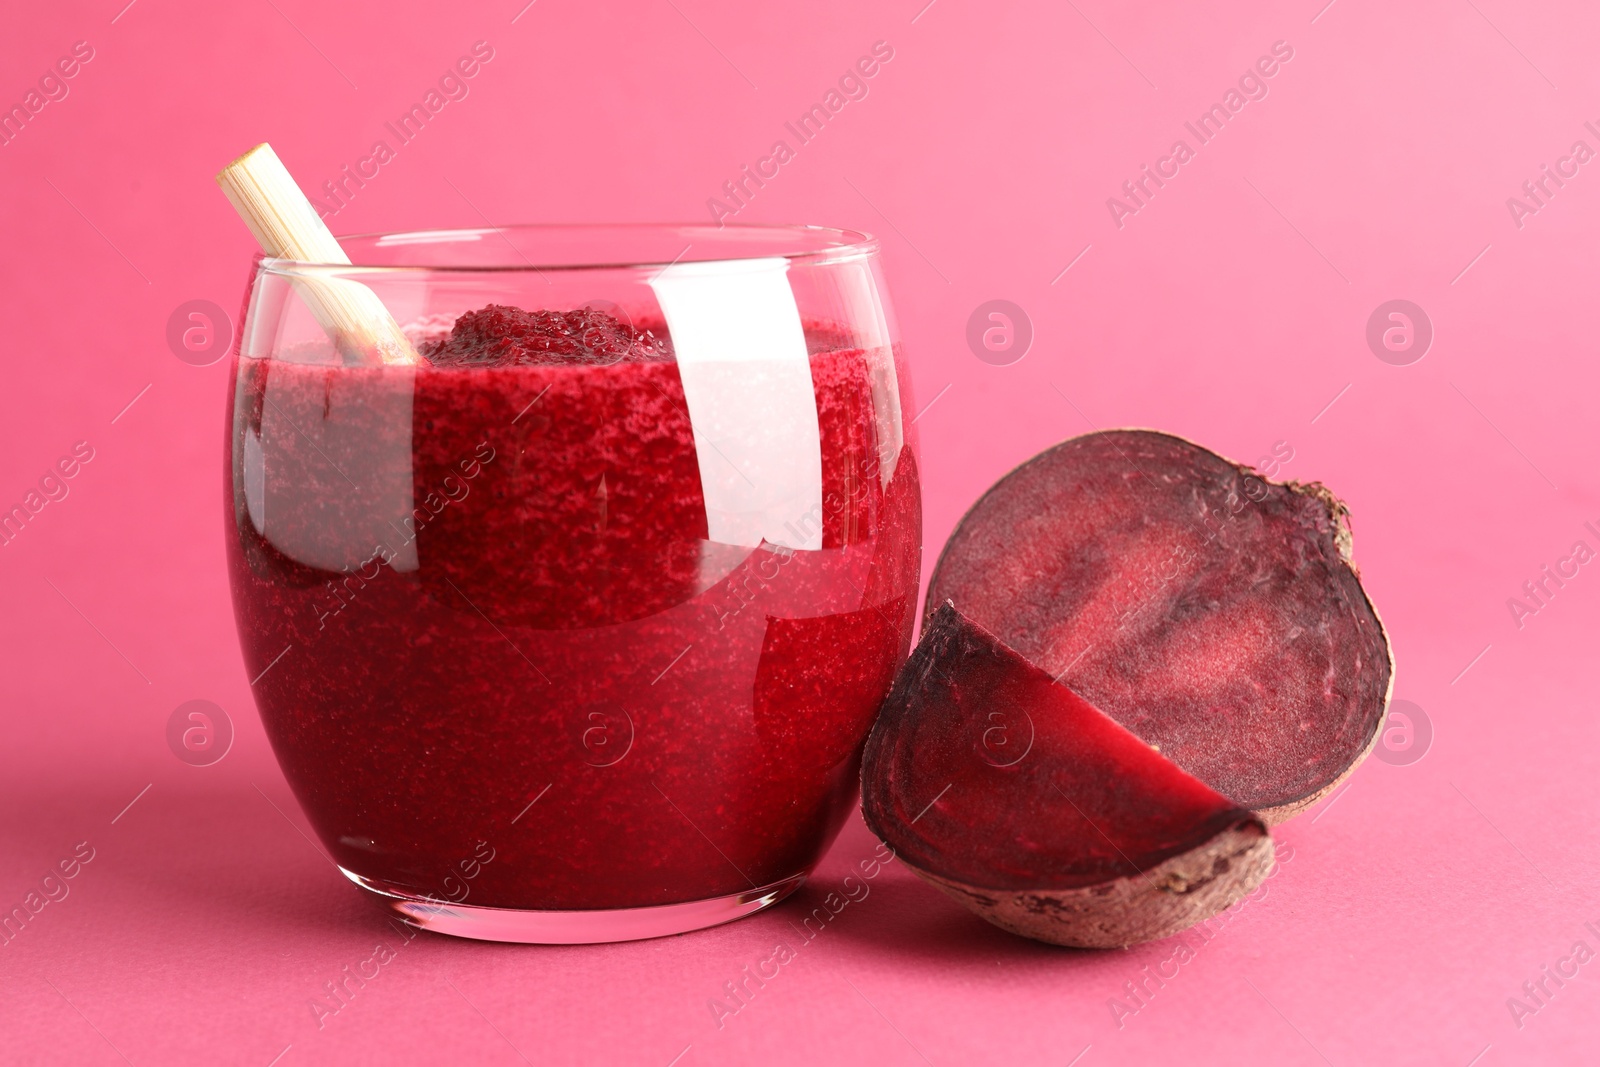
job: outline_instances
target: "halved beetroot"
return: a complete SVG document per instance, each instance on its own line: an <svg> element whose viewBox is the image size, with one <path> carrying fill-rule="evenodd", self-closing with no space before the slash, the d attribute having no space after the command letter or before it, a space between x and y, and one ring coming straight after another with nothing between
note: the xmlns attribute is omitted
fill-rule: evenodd
<svg viewBox="0 0 1600 1067"><path fill-rule="evenodd" d="M1024 936L1080 947L1114 947L1170 935L1223 910L1261 881L1272 867L1273 845L1261 820L1167 760L1132 734L946 604L937 610L886 702L865 753L862 806L867 823L920 875L990 921Z"/></svg>
<svg viewBox="0 0 1600 1067"><path fill-rule="evenodd" d="M1376 741L1393 679L1388 641L1351 565L1345 506L1319 485L1278 485L1187 441L1151 431L1121 430L1070 439L1007 474L967 513L948 542L931 579L925 635L888 698L866 749L862 807L868 823L925 878L1007 930L1058 943L1100 948L1165 936L1225 908L1261 881L1272 861L1265 827L1315 802L1350 772Z"/></svg>
<svg viewBox="0 0 1600 1067"><path fill-rule="evenodd" d="M929 606L951 601L966 615L1207 784L1274 824L1315 802L1352 770L1375 742L1391 686L1392 664L1386 636L1350 562L1351 540L1345 506L1320 485L1276 484L1187 440L1151 431L1117 430L1071 438L1018 467L989 490L959 523L944 549L930 582Z"/></svg>

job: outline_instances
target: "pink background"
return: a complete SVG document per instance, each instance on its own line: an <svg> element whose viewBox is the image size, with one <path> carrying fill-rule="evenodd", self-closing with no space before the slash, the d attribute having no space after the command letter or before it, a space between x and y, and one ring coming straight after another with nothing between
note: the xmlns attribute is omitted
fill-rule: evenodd
<svg viewBox="0 0 1600 1067"><path fill-rule="evenodd" d="M1594 646L1600 627L1600 569L1591 563L1519 629L1505 602L1600 520L1592 285L1600 220L1600 163L1590 163L1519 229L1505 202L1600 120L1599 13L1576 2L1314 0L1239 5L1007 2L736 4L720 0L536 1L448 4L256 0L219 4L100 0L14 7L0 41L0 103L12 103L79 39L96 55L0 156L0 303L10 335L0 367L0 503L9 508L78 440L96 457L0 556L0 906L11 909L81 840L95 857L0 957L0 1062L73 1064L435 1062L1102 1064L1158 1062L1529 1064L1594 1062L1600 961L1517 1025L1506 1001L1581 940L1600 950L1594 785L1600 766ZM211 179L239 151L268 139L307 186L335 176L480 38L496 57L332 222L337 232L518 221L703 219L722 182L756 159L878 39L895 58L737 217L858 227L881 235L915 377L927 486L927 563L975 495L1015 463L1068 435L1130 423L1174 430L1248 462L1288 442L1287 477L1324 480L1352 505L1358 558L1399 656L1396 695L1422 707L1435 728L1431 751L1409 767L1368 760L1346 791L1279 832L1295 858L1120 1028L1107 1002L1176 945L1085 955L1022 941L985 925L894 866L721 1029L707 1006L875 847L855 819L804 894L767 914L709 932L627 945L544 949L397 935L311 846L252 709L225 586L219 503L225 363L193 368L167 350L167 316L191 298L237 309L253 244ZM1105 202L1176 139L1279 39L1295 57L1120 230ZM232 752L206 769L174 759L163 734L171 710L194 697L219 702L238 728ZM1369 313L1394 297L1420 303L1437 330L1431 351L1409 367L1381 363L1363 338ZM964 342L972 309L999 297L1026 308L1036 339L1019 363L987 365ZM385 941L397 956L320 1030L307 1002Z"/></svg>

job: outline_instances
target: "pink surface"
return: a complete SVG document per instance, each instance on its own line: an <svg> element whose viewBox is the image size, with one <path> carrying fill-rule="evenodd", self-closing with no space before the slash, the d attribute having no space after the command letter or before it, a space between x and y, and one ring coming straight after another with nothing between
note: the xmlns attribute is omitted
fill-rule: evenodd
<svg viewBox="0 0 1600 1067"><path fill-rule="evenodd" d="M14 102L82 40L94 54L0 153L7 358L0 362L0 505L10 508L82 440L94 455L1 553L0 905L11 909L83 841L94 855L0 954L0 1061L8 1063L742 1063L1574 1063L1593 1062L1600 938L1593 785L1600 766L1594 699L1600 578L1569 556L1576 540L1600 549L1591 277L1600 222L1600 174L1568 154L1577 140L1600 150L1595 11L1581 4L1269 2L1246 14L1201 5L829 3L769 8L696 0L578 3L196 4L114 0L13 9L0 36L0 102ZM1282 476L1326 480L1354 509L1358 560L1395 639L1397 690L1432 721L1432 749L1409 766L1369 760L1345 791L1279 831L1294 858L1205 945L1083 955L1022 941L982 924L891 863L809 943L795 929L876 847L855 820L801 898L713 932L618 946L549 949L399 937L310 844L251 708L224 581L220 497L224 364L188 366L167 349L167 316L189 299L238 308L252 242L211 181L221 163L266 138L309 186L338 175L481 39L494 58L338 212L339 232L508 221L709 218L706 200L785 138L794 152L736 218L824 222L880 233L916 379L927 493L928 563L964 507L1004 470L1064 436L1124 424L1164 427L1246 460L1292 450ZM189 767L167 748L167 718L191 698L221 704L238 734L220 763ZM1435 326L1431 350L1407 367L1380 361L1365 341L1369 315L1392 299L1415 301ZM969 314L992 299L1013 300L1032 318L1032 349L1010 366L977 359L966 340ZM807 145L785 130L881 39L894 55ZM1209 144L1186 129L1280 40L1294 51ZM795 956L734 1015L708 1005L785 940ZM379 973L321 1026L310 1002L348 966ZM1538 610L1515 618L1506 601L1565 557L1569 577ZM1145 163L1172 175L1135 214L1106 206ZM1569 173L1551 197L1507 207L1545 164Z"/></svg>

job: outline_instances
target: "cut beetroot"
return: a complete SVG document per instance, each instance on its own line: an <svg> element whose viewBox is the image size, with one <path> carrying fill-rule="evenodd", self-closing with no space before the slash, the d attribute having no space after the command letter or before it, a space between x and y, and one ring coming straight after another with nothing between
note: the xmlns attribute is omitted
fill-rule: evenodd
<svg viewBox="0 0 1600 1067"><path fill-rule="evenodd" d="M1272 864L1267 826L1323 797L1370 751L1386 708L1393 672L1387 639L1352 565L1345 507L1320 485L1276 484L1185 440L1149 431L1120 430L1071 439L1027 462L997 483L958 524L933 573L924 638L898 677L864 753L863 810L868 823L923 877L997 925L1040 940L1087 947L1123 945L1168 935L1227 907L1260 882Z"/></svg>
<svg viewBox="0 0 1600 1067"><path fill-rule="evenodd" d="M1181 438L1148 431L1118 430L1070 439L1025 463L997 483L964 517L947 543L930 582L929 605L952 601L960 611L1207 785L1274 823L1323 796L1361 760L1376 739L1391 684L1392 664L1385 634L1351 564L1345 506L1319 485L1279 485Z"/></svg>
<svg viewBox="0 0 1600 1067"><path fill-rule="evenodd" d="M1093 706L946 604L938 608L888 697L866 748L863 777L863 811L867 822L918 874L997 925L1029 937L1079 947L1115 947L1166 936L1223 910L1257 885L1272 867L1272 843L1260 819L1175 765Z"/></svg>

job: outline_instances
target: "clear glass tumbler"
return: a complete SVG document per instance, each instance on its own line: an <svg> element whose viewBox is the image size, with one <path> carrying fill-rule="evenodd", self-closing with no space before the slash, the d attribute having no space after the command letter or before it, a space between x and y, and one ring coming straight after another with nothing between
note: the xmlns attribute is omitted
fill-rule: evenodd
<svg viewBox="0 0 1600 1067"><path fill-rule="evenodd" d="M237 624L256 703L287 780L341 870L413 924L446 933L507 941L576 943L658 936L713 925L766 907L799 887L855 805L861 746L911 638L921 555L920 495L907 372L872 238L808 226L540 226L344 238L354 267L258 259L246 299L229 408L228 551ZM354 279L376 291L423 357L416 363L353 363L317 324L299 290L330 279Z"/></svg>

